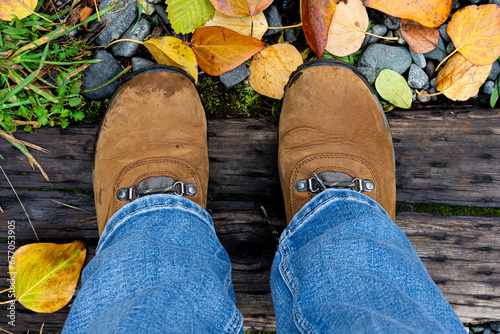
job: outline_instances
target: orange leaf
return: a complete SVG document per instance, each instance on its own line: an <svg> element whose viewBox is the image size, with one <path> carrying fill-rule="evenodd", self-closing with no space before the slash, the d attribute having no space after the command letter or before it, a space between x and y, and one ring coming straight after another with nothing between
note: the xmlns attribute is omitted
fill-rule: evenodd
<svg viewBox="0 0 500 334"><path fill-rule="evenodd" d="M428 27L438 27L447 20L451 11L453 0L411 0L407 1L391 0L365 0L364 5L379 10L387 14L397 17L416 21L422 25Z"/></svg>
<svg viewBox="0 0 500 334"><path fill-rule="evenodd" d="M439 73L437 79L437 84L436 89L444 93L445 96L453 100L464 101L477 94L481 85L485 82L492 68L492 64L486 65L476 65L470 62L460 53L456 53L447 63Z"/></svg>
<svg viewBox="0 0 500 334"><path fill-rule="evenodd" d="M406 19L402 19L400 24L402 36L410 46L415 53L424 53L429 52L436 48L438 44L439 40L439 30L435 28L424 27L417 22L412 20Z"/></svg>
<svg viewBox="0 0 500 334"><path fill-rule="evenodd" d="M249 77L249 81L251 85L258 93L272 98L279 99L283 97L285 87L292 72L296 70L303 62L300 52L293 46L289 44L276 44L266 48L259 53L255 55L250 66L251 75Z"/></svg>
<svg viewBox="0 0 500 334"><path fill-rule="evenodd" d="M259 13L268 7L274 0L210 0L210 1L216 10L228 16L236 17L253 16Z"/></svg>
<svg viewBox="0 0 500 334"><path fill-rule="evenodd" d="M457 50L468 60L474 64L483 65L492 64L500 55L500 5L490 4L489 5L473 6L468 6L456 12L449 23L447 30L449 35L453 41Z"/></svg>
<svg viewBox="0 0 500 334"><path fill-rule="evenodd" d="M322 58L327 44L329 29L335 11L336 5L340 0L301 0L301 15L303 32L309 45L318 58Z"/></svg>
<svg viewBox="0 0 500 334"><path fill-rule="evenodd" d="M191 44L193 50L198 60L199 67L208 74L214 76L218 76L237 67L267 46L267 43L251 37L244 36L227 28L219 27L201 27L196 30L192 37Z"/></svg>
<svg viewBox="0 0 500 334"><path fill-rule="evenodd" d="M93 11L94 10L90 7L85 7L80 11L79 15L80 23L84 21L89 18ZM84 24L85 29L86 28L88 27L88 23Z"/></svg>

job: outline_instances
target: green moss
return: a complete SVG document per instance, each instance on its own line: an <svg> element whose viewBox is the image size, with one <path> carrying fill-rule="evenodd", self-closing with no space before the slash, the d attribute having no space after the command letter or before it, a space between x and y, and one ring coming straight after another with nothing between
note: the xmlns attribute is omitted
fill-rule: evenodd
<svg viewBox="0 0 500 334"><path fill-rule="evenodd" d="M416 212L427 213L435 215L442 215L446 216L453 215L460 215L481 216L500 217L500 208L484 208L478 207L456 206L449 206L440 204L428 203L415 204L403 203L397 203L396 212Z"/></svg>
<svg viewBox="0 0 500 334"><path fill-rule="evenodd" d="M81 104L76 108L84 113L85 117L82 121L82 123L99 123L103 118L108 105L108 100L90 100L84 99Z"/></svg>
<svg viewBox="0 0 500 334"><path fill-rule="evenodd" d="M246 80L230 89L226 89L217 77L201 76L198 83L198 88L203 105L208 116L214 117L231 115L256 116L274 115L279 110L280 104L279 100L271 99L256 93Z"/></svg>

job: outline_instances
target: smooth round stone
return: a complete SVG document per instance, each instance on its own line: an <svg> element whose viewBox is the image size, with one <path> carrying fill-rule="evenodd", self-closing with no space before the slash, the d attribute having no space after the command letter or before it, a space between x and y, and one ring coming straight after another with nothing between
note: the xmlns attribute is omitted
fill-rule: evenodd
<svg viewBox="0 0 500 334"><path fill-rule="evenodd" d="M447 32L447 25L449 24L444 24L440 26L439 29L440 36L442 37L444 41L449 42L451 39Z"/></svg>
<svg viewBox="0 0 500 334"><path fill-rule="evenodd" d="M488 81L484 84L483 91L484 93L490 95L494 92L495 84L493 81Z"/></svg>
<svg viewBox="0 0 500 334"><path fill-rule="evenodd" d="M387 28L392 30L396 30L400 28L400 19L386 14L384 16L384 24Z"/></svg>
<svg viewBox="0 0 500 334"><path fill-rule="evenodd" d="M420 89L425 87L428 84L429 80L427 76L423 70L418 66L414 64L411 64L410 70L408 76L408 85L412 88Z"/></svg>
<svg viewBox="0 0 500 334"><path fill-rule="evenodd" d="M369 46L365 51L358 61L357 66L362 67L371 67L376 69L377 74L384 69L391 69L401 74L403 74L410 66L412 62L412 58L407 48L403 47L386 45L377 43Z"/></svg>
<svg viewBox="0 0 500 334"><path fill-rule="evenodd" d="M439 62L446 58L447 55L445 46L442 38L440 38L439 41L438 46L433 50L429 52L424 54L424 55L427 59L431 59L436 60Z"/></svg>
<svg viewBox="0 0 500 334"><path fill-rule="evenodd" d="M91 64L85 71L82 77L83 85L84 90L90 90L99 87L118 75L122 70L122 68L113 56L104 50L98 50L93 58L103 60L102 62ZM115 81L99 89L83 93L84 96L89 99L102 99L107 98L113 95L119 85L118 81Z"/></svg>
<svg viewBox="0 0 500 334"><path fill-rule="evenodd" d="M412 57L414 63L418 66L422 68L425 68L426 66L426 60L424 55L420 53L415 53L410 47L410 53Z"/></svg>
<svg viewBox="0 0 500 334"><path fill-rule="evenodd" d="M428 102L432 99L430 98L432 97L424 96L417 94L417 98L419 102L424 103ZM423 90L418 91L422 94L424 94L428 95L429 93L428 91L424 90Z"/></svg>
<svg viewBox="0 0 500 334"><path fill-rule="evenodd" d="M497 60L493 63L491 71L488 77L488 80L495 80L498 76L500 73L500 62Z"/></svg>
<svg viewBox="0 0 500 334"><path fill-rule="evenodd" d="M137 6L137 0L125 0L119 2L115 8L101 17L102 21L99 23L107 25L95 39L95 44L102 46L106 46L111 42L119 38L131 25L136 20ZM99 10L103 10L108 7L118 3L114 0L102 0L99 6Z"/></svg>

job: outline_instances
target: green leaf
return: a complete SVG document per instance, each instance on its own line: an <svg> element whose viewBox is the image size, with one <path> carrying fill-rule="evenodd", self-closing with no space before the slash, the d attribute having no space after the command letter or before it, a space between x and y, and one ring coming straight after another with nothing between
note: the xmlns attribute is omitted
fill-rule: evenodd
<svg viewBox="0 0 500 334"><path fill-rule="evenodd" d="M385 69L380 72L375 82L375 87L380 96L389 102L396 106L401 108L408 109L411 107L412 99L412 94L411 90L403 76L396 72L389 69Z"/></svg>
<svg viewBox="0 0 500 334"><path fill-rule="evenodd" d="M82 99L77 97L73 98L72 97L69 101L69 105L72 107L75 107L79 105L82 101Z"/></svg>
<svg viewBox="0 0 500 334"><path fill-rule="evenodd" d="M176 33L181 34L192 33L198 28L204 25L209 20L213 18L215 9L209 0L167 0L166 2L168 6L166 10L172 27Z"/></svg>
<svg viewBox="0 0 500 334"><path fill-rule="evenodd" d="M493 93L491 95L490 100L490 104L492 108L494 108L499 98L499 90L498 81L495 85Z"/></svg>

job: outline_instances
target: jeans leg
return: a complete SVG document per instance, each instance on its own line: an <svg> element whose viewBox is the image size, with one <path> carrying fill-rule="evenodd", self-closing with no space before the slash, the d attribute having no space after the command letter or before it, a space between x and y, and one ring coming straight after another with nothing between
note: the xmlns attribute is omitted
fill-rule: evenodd
<svg viewBox="0 0 500 334"><path fill-rule="evenodd" d="M464 327L453 310L429 275L410 242L402 231L376 202L364 195L350 190L327 190L316 196L302 208L282 234L271 272L271 289L276 312L278 333L329 333L344 332L347 325L349 333L465 333Z"/></svg>
<svg viewBox="0 0 500 334"><path fill-rule="evenodd" d="M217 238L212 221L208 213L195 203L183 197L172 195L153 195L138 199L119 210L109 221L101 237L95 256L82 273L82 287L72 307L62 333L242 333L242 316L236 307L231 279L231 267L229 257Z"/></svg>

